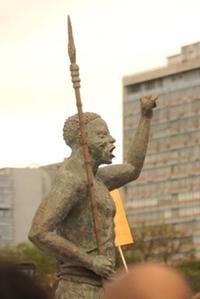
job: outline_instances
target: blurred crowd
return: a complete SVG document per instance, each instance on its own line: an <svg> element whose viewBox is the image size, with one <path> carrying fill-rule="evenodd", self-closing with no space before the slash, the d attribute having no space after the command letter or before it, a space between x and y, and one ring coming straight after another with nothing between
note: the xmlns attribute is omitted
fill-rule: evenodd
<svg viewBox="0 0 200 299"><path fill-rule="evenodd" d="M106 283L103 290L101 299L200 299L200 293L193 295L189 284L185 277L178 271L170 267L156 263L143 263L130 267L128 272L122 270L117 273L110 282ZM53 299L53 294L43 287L35 278L30 276L19 268L16 263L2 261L4 262L0 262L0 299ZM84 298L76 298L80 299Z"/></svg>
<svg viewBox="0 0 200 299"><path fill-rule="evenodd" d="M142 264L139 264L131 267L128 273L120 272L117 275L114 281L110 283L106 286L104 294L102 298L105 299L171 299L188 299L192 298L192 292L190 287L186 279L178 271L174 269L160 264L152 263L146 263Z"/></svg>

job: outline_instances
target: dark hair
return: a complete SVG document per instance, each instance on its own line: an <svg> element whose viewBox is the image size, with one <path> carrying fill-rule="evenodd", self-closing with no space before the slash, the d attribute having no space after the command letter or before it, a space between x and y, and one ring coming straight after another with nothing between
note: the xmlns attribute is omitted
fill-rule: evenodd
<svg viewBox="0 0 200 299"><path fill-rule="evenodd" d="M1 261L0 262L0 298L3 299L50 299L50 297L40 284L35 281L37 280L35 280L20 270L19 265L13 262Z"/></svg>
<svg viewBox="0 0 200 299"><path fill-rule="evenodd" d="M72 148L74 147L72 146L79 144L80 142L80 138L79 121L78 114L76 114L65 120L63 131L63 136L66 143L68 145ZM91 121L101 117L98 114L90 112L86 112L84 113L83 114L84 120L84 124L86 125Z"/></svg>

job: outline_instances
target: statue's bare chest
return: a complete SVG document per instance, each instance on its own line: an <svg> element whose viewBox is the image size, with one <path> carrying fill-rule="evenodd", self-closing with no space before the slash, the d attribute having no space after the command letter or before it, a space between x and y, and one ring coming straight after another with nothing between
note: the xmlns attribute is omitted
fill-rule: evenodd
<svg viewBox="0 0 200 299"><path fill-rule="evenodd" d="M103 215L106 217L111 217L113 218L115 214L115 205L113 200L107 188L103 182L99 179L95 179L94 182L95 199L98 213Z"/></svg>
<svg viewBox="0 0 200 299"><path fill-rule="evenodd" d="M95 217L97 217L102 225L107 224L109 226L113 223L113 219L115 214L115 205L113 200L107 188L103 182L100 179L96 178L94 180L94 194L93 203L95 212ZM72 208L70 212L66 217L63 224L72 227L72 226L76 227L88 227L92 223L92 219L91 200L88 188L77 193L76 198L77 196L76 202Z"/></svg>

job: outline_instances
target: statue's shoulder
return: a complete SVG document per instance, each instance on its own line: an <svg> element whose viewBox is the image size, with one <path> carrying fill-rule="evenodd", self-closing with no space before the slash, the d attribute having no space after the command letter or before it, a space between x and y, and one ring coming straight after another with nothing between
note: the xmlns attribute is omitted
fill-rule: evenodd
<svg viewBox="0 0 200 299"><path fill-rule="evenodd" d="M54 182L54 187L55 185L58 186L74 186L74 188L79 188L80 185L83 186L87 184L85 170L76 166L72 164L70 160L66 158L59 168L56 174Z"/></svg>

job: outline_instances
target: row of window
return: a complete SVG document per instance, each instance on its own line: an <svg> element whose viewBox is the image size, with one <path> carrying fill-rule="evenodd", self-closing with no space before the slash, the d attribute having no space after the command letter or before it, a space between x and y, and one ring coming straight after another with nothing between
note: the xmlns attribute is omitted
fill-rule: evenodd
<svg viewBox="0 0 200 299"><path fill-rule="evenodd" d="M191 164L194 160L195 161L199 160L200 156L200 149L199 145L188 145L190 146L185 146L176 150L167 150L162 152L154 153L150 153L148 150L147 156L145 162L145 169L153 167L153 168L165 165L173 165L179 163L184 163L189 161Z"/></svg>
<svg viewBox="0 0 200 299"><path fill-rule="evenodd" d="M156 206L158 203L158 199L153 198L151 199L142 199L138 201L139 200L134 200L130 202L128 202L127 201L126 206L127 210L129 208L137 208L151 206Z"/></svg>
<svg viewBox="0 0 200 299"><path fill-rule="evenodd" d="M195 200L199 199L200 201L200 189L199 191L189 192L182 193L178 194L178 200L181 201Z"/></svg>
<svg viewBox="0 0 200 299"><path fill-rule="evenodd" d="M147 168L144 167L140 177L140 183L144 184L142 183L152 182L152 178L156 181L160 181L173 179L184 178L190 176L199 175L200 178L200 156L199 159L195 161L188 161L182 162L181 160L177 160L175 164L171 165L163 164L163 165L159 167Z"/></svg>
<svg viewBox="0 0 200 299"><path fill-rule="evenodd" d="M0 195L5 195L13 193L12 192L12 187L8 186L7 184L3 185L3 182L1 182L0 189Z"/></svg>
<svg viewBox="0 0 200 299"><path fill-rule="evenodd" d="M190 80L182 81L171 84L167 84L167 80L165 79L166 84L162 87L157 86L154 88L152 88L152 93L156 93L159 97L160 98L165 98L167 95L169 98L169 94L173 95L177 95L177 99L180 95L183 100L185 99L185 94L189 92L193 95L198 91L199 91L200 83L200 79L199 77L192 80ZM149 94L149 92L144 89L142 90L138 90L137 92L133 93L126 93L126 89L125 92L124 102L137 102L139 98L147 94Z"/></svg>
<svg viewBox="0 0 200 299"><path fill-rule="evenodd" d="M132 94L137 93L143 90L149 90L162 87L165 85L167 86L172 83L176 82L176 85L178 82L182 82L190 80L197 79L200 77L200 70L193 70L195 71L190 71L182 73L171 75L170 77L160 78L159 78L152 80L147 81L143 83L139 83L127 86L127 94Z"/></svg>
<svg viewBox="0 0 200 299"><path fill-rule="evenodd" d="M4 239L12 239L13 230L12 229L11 224L5 222L3 223L0 222L0 240L2 241Z"/></svg>
<svg viewBox="0 0 200 299"><path fill-rule="evenodd" d="M8 208L12 206L12 195L10 194L4 195L6 194L1 195L3 194L0 194L0 209L1 207Z"/></svg>
<svg viewBox="0 0 200 299"><path fill-rule="evenodd" d="M184 132L175 134L168 136L161 136L158 138L154 138L150 139L150 143L149 145L148 152L152 153L154 152L158 153L163 151L177 149L177 150L186 146L194 145L195 147L195 144L200 144L200 128L196 129L195 129L191 132Z"/></svg>
<svg viewBox="0 0 200 299"><path fill-rule="evenodd" d="M196 129L200 128L200 112L199 115L195 115L188 117L178 118L174 121L172 121L165 123L153 126L152 127L151 131L152 133L152 137L150 138L158 138L166 136L168 136L185 132L192 131Z"/></svg>
<svg viewBox="0 0 200 299"><path fill-rule="evenodd" d="M5 187L10 188L12 185L12 181L10 177L11 176L0 175L0 187Z"/></svg>
<svg viewBox="0 0 200 299"><path fill-rule="evenodd" d="M128 218L131 220L136 221L140 221L147 222L153 220L166 219L170 218L175 217L193 216L197 216L197 220L198 218L200 221L200 206L192 206L194 207L180 208L172 209L148 211L149 212L140 211L139 213L138 209L136 212L130 211L128 213Z"/></svg>
<svg viewBox="0 0 200 299"><path fill-rule="evenodd" d="M154 128L158 126L159 124L163 124L174 121L181 118L194 116L200 114L200 100L199 98L195 99L190 99L189 96L186 100L179 98L179 103L175 104L175 105L171 103L169 104L166 103L166 99L160 98L159 101L158 107L154 112L154 116L152 126ZM139 118L140 106L139 101L136 103L125 103L124 106L124 128L126 129L130 128L135 129L137 128L138 118ZM189 102L188 100L189 97Z"/></svg>
<svg viewBox="0 0 200 299"><path fill-rule="evenodd" d="M0 209L0 225L2 224L6 224L10 225L11 221L11 216L12 218L11 211L10 209Z"/></svg>
<svg viewBox="0 0 200 299"><path fill-rule="evenodd" d="M180 150L181 152L184 148L195 147L193 148L199 147L200 141L200 128L191 132L187 132L176 134L169 136L164 136L157 138L150 138L150 140L148 148L147 157L150 155L154 155L157 157L164 155L165 156L167 151L170 155L170 151L171 152L177 151L178 155ZM124 144L123 151L124 149L124 161L126 158L127 153L128 149L133 138L130 133L128 139L127 136L124 136L125 139ZM183 154L183 161L186 159L190 160L194 160L193 156L191 155L187 157ZM159 159L154 159L155 163L156 164L159 160L161 164L162 163L161 159L157 158ZM170 164L170 159L165 159L162 161L169 161ZM179 157L179 161L181 161L180 155Z"/></svg>
<svg viewBox="0 0 200 299"><path fill-rule="evenodd" d="M130 201L126 202L126 208L130 211L136 213L144 213L146 214L154 212L153 213L160 211L162 212L170 210L176 211L179 209L187 209L191 207L193 208L195 206L199 203L200 197L196 198L193 197L192 199L190 198L189 200L185 200L180 203L178 194L175 199L170 197L170 195L165 197L159 198L155 198L155 197L143 199L134 199L134 198Z"/></svg>
<svg viewBox="0 0 200 299"><path fill-rule="evenodd" d="M161 181L155 180L152 176L152 181L147 183L142 182L139 178L136 182L132 183L130 183L128 187L128 191L126 196L127 200L147 198L153 197L160 198L160 196L168 195L173 194L178 194L186 192L195 192L200 190L200 176L198 175L199 176L187 177L183 178L174 180L165 180Z"/></svg>
<svg viewBox="0 0 200 299"><path fill-rule="evenodd" d="M179 215L181 216L185 216L196 215L200 214L200 206L195 206L193 207L182 209L179 211Z"/></svg>

